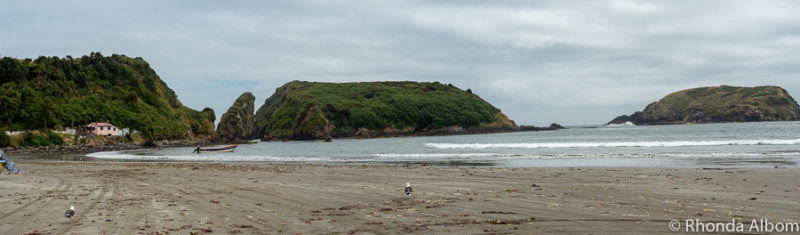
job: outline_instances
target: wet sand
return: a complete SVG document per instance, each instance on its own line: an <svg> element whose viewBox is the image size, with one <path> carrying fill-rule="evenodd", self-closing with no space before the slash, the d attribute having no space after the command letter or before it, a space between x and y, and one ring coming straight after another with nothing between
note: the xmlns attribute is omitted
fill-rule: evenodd
<svg viewBox="0 0 800 235"><path fill-rule="evenodd" d="M733 219L744 221L763 218L778 222L798 222L800 215L800 175L796 169L683 169L649 168L520 168L406 166L186 163L18 162L23 173L19 175L0 174L0 234L279 234L328 234L387 234L410 233L459 234L504 233L519 234L542 233L613 234L672 233L667 225L673 219L729 222ZM408 198L402 194L405 181L412 184L415 193ZM71 204L77 208L75 218L64 218L64 212Z"/></svg>

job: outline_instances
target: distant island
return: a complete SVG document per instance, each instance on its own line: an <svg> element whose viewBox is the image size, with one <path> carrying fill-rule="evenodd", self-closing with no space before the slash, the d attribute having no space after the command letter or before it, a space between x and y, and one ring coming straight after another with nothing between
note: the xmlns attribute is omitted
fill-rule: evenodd
<svg viewBox="0 0 800 235"><path fill-rule="evenodd" d="M693 88L675 92L664 97L660 100L647 105L643 111L638 111L630 115L621 115L612 120L607 124L623 124L628 122L638 125L650 125L696 123L745 122L774 121L791 121L800 120L800 108L797 103L784 88L776 86L742 87L721 85L721 86Z"/></svg>
<svg viewBox="0 0 800 235"><path fill-rule="evenodd" d="M217 128L219 140L241 140L253 138L264 140L303 140L341 138L360 138L483 133L535 130L546 130L563 128L556 124L546 128L527 126L518 126L497 108L480 98L469 89L462 90L450 84L444 84L437 82L380 82L334 83L292 81L278 88L254 114L248 114L248 109L253 109L251 93L244 93L223 116Z"/></svg>

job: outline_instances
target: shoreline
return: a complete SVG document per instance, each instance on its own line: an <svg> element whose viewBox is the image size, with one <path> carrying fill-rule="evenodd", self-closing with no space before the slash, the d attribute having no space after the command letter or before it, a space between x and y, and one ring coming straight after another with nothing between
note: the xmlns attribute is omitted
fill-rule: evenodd
<svg viewBox="0 0 800 235"><path fill-rule="evenodd" d="M143 143L119 143L94 145L90 144L30 147L12 146L6 147L1 149L8 154L21 155L40 155L45 154L68 155L84 155L97 152L112 151L119 151L158 148L191 147L210 145L241 144L248 144L250 143L240 141L220 142L204 141L200 141L188 139L181 139L179 140L165 140L147 141ZM512 129L502 128L468 129L460 128L450 129L444 128L425 132L397 133L370 132L368 136L337 136L332 138L332 140L343 139L365 139L396 138L434 136L473 135L490 134L496 134L522 132L553 131L566 128L541 127L527 126L520 126ZM328 141L324 139L290 139L286 140L278 139L259 139L260 142L313 141Z"/></svg>
<svg viewBox="0 0 800 235"><path fill-rule="evenodd" d="M199 141L181 140L165 141L150 141L143 143L122 143L106 144L92 145L94 144L76 145L48 146L32 147L10 147L2 148L2 150L8 154L23 155L23 156L34 155L84 155L97 152L112 151L119 151L143 149L162 148L185 147L194 147L200 145L206 145L210 142Z"/></svg>
<svg viewBox="0 0 800 235"><path fill-rule="evenodd" d="M48 162L20 161L19 166L23 172L19 175L0 174L0 189L7 193L0 199L7 209L1 216L0 234L18 234L35 232L60 234L67 233L89 234L116 233L242 233L246 234L283 233L341 233L370 234L431 232L436 234L517 233L671 233L667 225L672 219L726 222L733 220L767 219L777 222L798 221L796 194L800 191L799 172L792 169L733 168L725 169L630 167L519 168L452 166L329 164L103 162ZM410 198L402 195L405 182L410 182L415 191ZM76 206L76 218L64 218L63 212L71 205Z"/></svg>

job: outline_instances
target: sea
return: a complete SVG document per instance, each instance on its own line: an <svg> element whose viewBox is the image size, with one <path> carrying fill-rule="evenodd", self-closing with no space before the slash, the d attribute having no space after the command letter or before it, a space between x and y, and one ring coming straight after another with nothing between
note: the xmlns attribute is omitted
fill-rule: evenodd
<svg viewBox="0 0 800 235"><path fill-rule="evenodd" d="M407 164L416 164L452 166L543 167L652 167L755 168L800 167L800 122L755 122L744 123L639 126L627 125L603 126L580 126L554 131L522 132L489 134L363 139L336 139L332 142L312 141L266 142L240 145L234 153L192 154L193 147L136 150L92 153L85 156L91 159L125 161L179 161L202 162L307 163Z"/></svg>

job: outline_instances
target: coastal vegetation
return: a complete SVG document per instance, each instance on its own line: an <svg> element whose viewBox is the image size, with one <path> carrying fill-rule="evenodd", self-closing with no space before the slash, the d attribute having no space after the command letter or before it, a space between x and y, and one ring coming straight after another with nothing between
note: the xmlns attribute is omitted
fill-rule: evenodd
<svg viewBox="0 0 800 235"><path fill-rule="evenodd" d="M643 124L669 124L692 123L737 122L768 121L785 121L800 120L800 108L795 100L788 93L785 89L775 86L741 87L722 85L722 86L693 88L671 93L657 102L650 103L644 110L630 115L622 115L608 123L613 124L631 122L638 125Z"/></svg>
<svg viewBox="0 0 800 235"><path fill-rule="evenodd" d="M0 131L0 147L7 147L11 145L11 140L9 136L3 131Z"/></svg>
<svg viewBox="0 0 800 235"><path fill-rule="evenodd" d="M256 113L256 126L255 135L264 139L321 139L335 137L386 135L397 133L404 135L447 128L469 129L486 128L513 128L517 126L495 107L469 91L462 90L450 84L443 84L436 82L368 82L352 83L329 83L298 81L292 81L276 89L274 93Z"/></svg>
<svg viewBox="0 0 800 235"><path fill-rule="evenodd" d="M62 134L56 133L50 130L25 130L22 134L13 136L9 136L4 132L0 132L0 147L18 146L27 147L37 147L44 146L61 145L65 144L65 136Z"/></svg>
<svg viewBox="0 0 800 235"><path fill-rule="evenodd" d="M194 135L209 135L213 133L215 116L213 110L209 108L199 111L183 106L173 91L160 78L143 58L132 58L122 55L103 56L98 52L78 58L68 56L64 58L43 56L35 59L19 59L7 57L0 59L0 110L0 130L31 130L62 129L66 127L76 127L98 121L110 122L121 128L128 128L139 131L146 139L174 139L187 137L187 133Z"/></svg>

